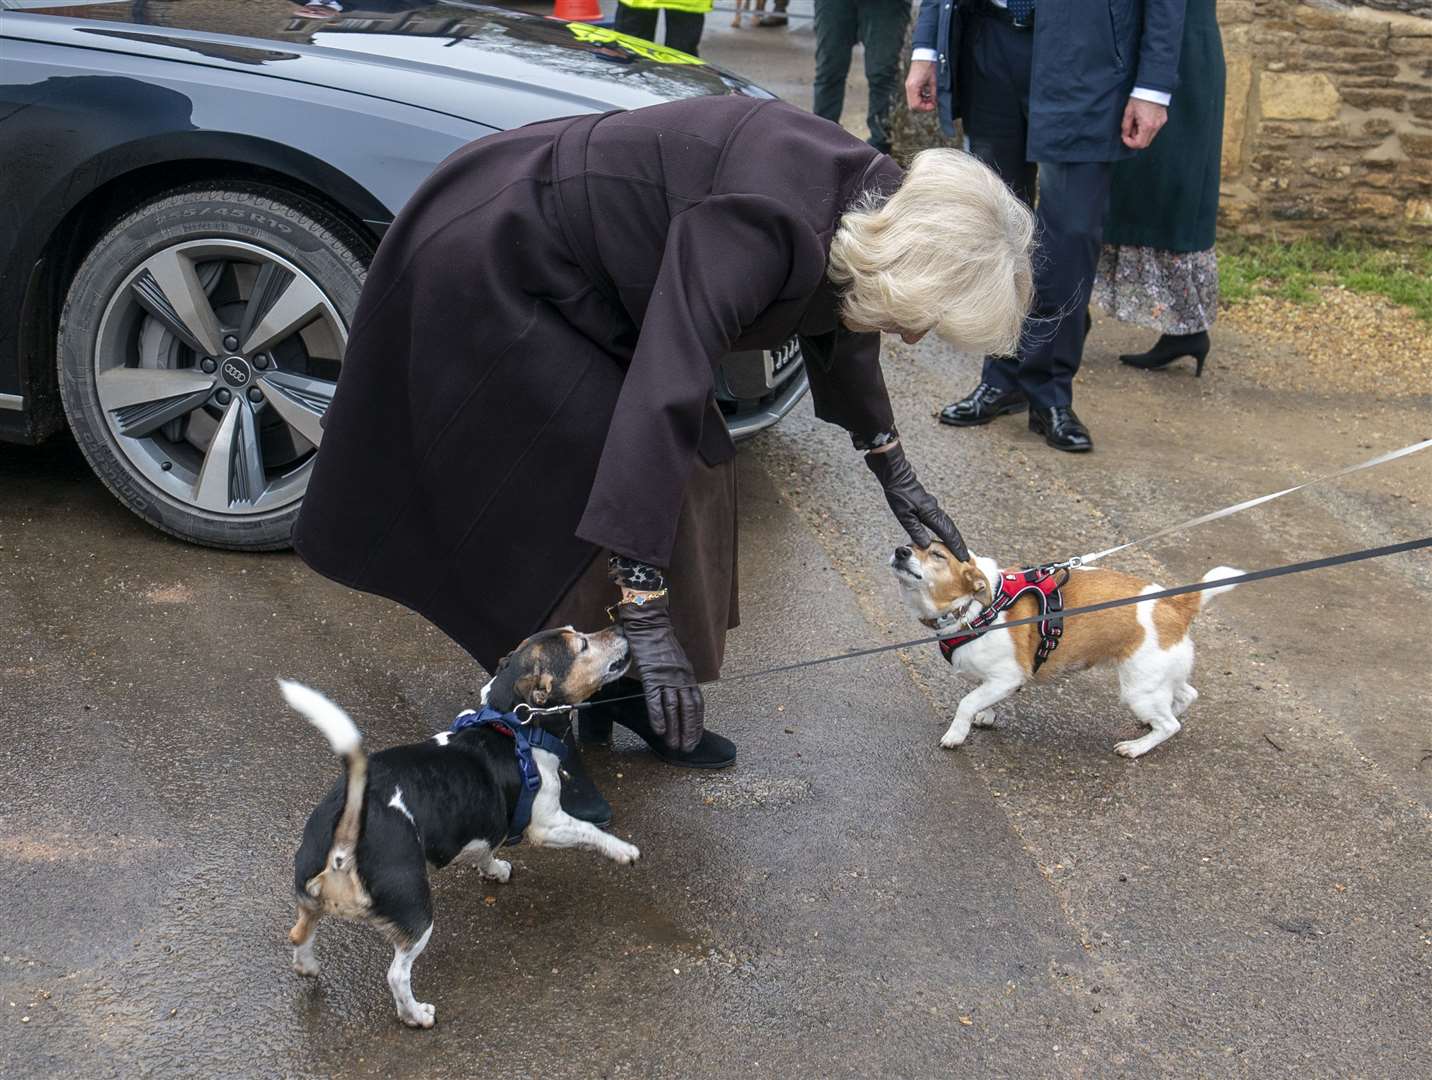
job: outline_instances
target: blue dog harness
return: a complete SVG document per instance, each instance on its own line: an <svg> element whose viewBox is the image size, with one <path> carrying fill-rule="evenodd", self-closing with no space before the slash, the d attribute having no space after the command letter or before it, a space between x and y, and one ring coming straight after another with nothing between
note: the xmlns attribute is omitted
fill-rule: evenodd
<svg viewBox="0 0 1432 1080"><path fill-rule="evenodd" d="M513 739L515 752L521 780L520 794L509 823L506 844L518 843L531 819L533 803L542 783L540 772L532 754L534 748L552 752L564 766L568 758L568 749L563 741L537 724L518 721L516 712L504 713L485 705L480 711L466 710L458 715L449 729L455 734L470 727L489 727Z"/></svg>

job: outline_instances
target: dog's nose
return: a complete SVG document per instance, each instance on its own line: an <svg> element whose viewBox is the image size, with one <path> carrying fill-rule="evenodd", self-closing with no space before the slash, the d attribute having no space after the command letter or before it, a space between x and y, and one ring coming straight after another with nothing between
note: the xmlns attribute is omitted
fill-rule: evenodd
<svg viewBox="0 0 1432 1080"><path fill-rule="evenodd" d="M895 555L898 560L905 560L910 558L912 554L912 550L908 547L903 546L896 548Z"/></svg>

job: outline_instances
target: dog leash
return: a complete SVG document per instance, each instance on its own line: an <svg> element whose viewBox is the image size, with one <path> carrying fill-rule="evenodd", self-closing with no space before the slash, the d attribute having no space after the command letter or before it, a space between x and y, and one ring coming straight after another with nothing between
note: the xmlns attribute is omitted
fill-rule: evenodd
<svg viewBox="0 0 1432 1080"><path fill-rule="evenodd" d="M1131 597L1120 598L1060 612L1060 620L1139 603L1301 573L1432 547L1432 536L1426 538L1274 567L1208 582L1198 582ZM1432 447L1432 439L1424 440L1287 488L1189 519L1126 543L1049 565L1052 569L1086 566L1112 554L1276 500L1298 491L1415 454ZM745 682L814 667L937 643L948 636L952 628L945 628L939 634L722 677L697 684L704 687L724 683ZM961 626L974 636L1041 622L1045 616L1038 615L977 628ZM570 709L574 712L597 705L644 698L642 693L599 701L532 711L539 714Z"/></svg>
<svg viewBox="0 0 1432 1080"><path fill-rule="evenodd" d="M532 724L536 718L543 716L564 713L568 714L568 725L557 738L565 740L571 729L576 719L577 710L584 705L562 705L550 707L535 707L519 701L514 708L512 716L519 717L518 722L520 726L527 726ZM627 699L625 697L620 699L607 699L610 701ZM633 697L638 697L643 695L629 695ZM525 713L525 719L519 718Z"/></svg>
<svg viewBox="0 0 1432 1080"><path fill-rule="evenodd" d="M1196 526L1233 515L1301 490L1417 453L1432 446L1432 439L1427 439L1388 453L1381 454L1362 462L1282 490L1244 501L1225 508L1201 515L1134 540L1082 556L1077 556L1056 566L1071 567L1086 566L1105 557Z"/></svg>
<svg viewBox="0 0 1432 1080"><path fill-rule="evenodd" d="M1432 547L1432 536L1424 538L1254 571L1230 577L1172 587L1155 592L1120 598L1062 611L1058 617L1065 619L1145 602L1218 588L1224 588L1388 556L1404 552ZM722 677L700 685L746 681L799 670L806 668L936 643L950 634L948 629L938 634L760 670L755 672ZM1036 615L979 628L965 628L975 636L1040 622L1048 616Z"/></svg>
<svg viewBox="0 0 1432 1080"><path fill-rule="evenodd" d="M1432 535L1421 539L1407 541L1253 571L1229 577L1192 583L1134 596L1120 598L1063 610L1057 618L1064 619L1211 589L1219 589L1339 566L1432 547ZM933 644L950 635L948 628L937 634L879 646L875 646L735 675L723 676L697 684L704 687L721 684L750 681L820 666ZM966 627L961 630L977 637L993 632L1038 623L1048 616L1036 615L979 628ZM533 713L579 710L620 701L642 699L643 693L549 709L531 709Z"/></svg>

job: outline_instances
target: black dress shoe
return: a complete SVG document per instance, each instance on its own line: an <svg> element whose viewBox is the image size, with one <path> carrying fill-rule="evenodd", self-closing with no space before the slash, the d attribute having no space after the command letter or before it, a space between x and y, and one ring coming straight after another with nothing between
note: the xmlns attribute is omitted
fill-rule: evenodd
<svg viewBox="0 0 1432 1080"><path fill-rule="evenodd" d="M613 817L611 805L601 794L585 768L573 731L569 730L564 739L569 755L563 766L565 774L562 780L560 802L562 809L573 817L600 827L609 825Z"/></svg>
<svg viewBox="0 0 1432 1080"><path fill-rule="evenodd" d="M639 682L623 679L606 687L593 698L591 707L580 710L578 723L581 742L610 745L613 724L619 724L638 735L658 758L674 766L704 769L722 769L734 764L737 754L734 742L706 729L696 747L687 752L671 749L651 727ZM603 697L625 699L603 701Z"/></svg>
<svg viewBox="0 0 1432 1080"><path fill-rule="evenodd" d="M943 408L939 415L940 422L952 426L974 426L986 424L999 416L1024 410L1028 403L1026 395L1020 390L1004 390L982 381L970 395Z"/></svg>
<svg viewBox="0 0 1432 1080"><path fill-rule="evenodd" d="M1092 450L1093 444L1088 430L1069 406L1057 406L1047 409L1030 409L1029 430L1043 436L1047 444L1057 449L1070 452L1084 452Z"/></svg>
<svg viewBox="0 0 1432 1080"><path fill-rule="evenodd" d="M1209 335L1205 331L1192 334L1178 335L1161 335L1154 347L1145 353L1120 355L1119 359L1123 364L1145 370L1163 368L1176 359L1186 356L1193 358L1196 363L1196 377L1201 376L1210 347Z"/></svg>

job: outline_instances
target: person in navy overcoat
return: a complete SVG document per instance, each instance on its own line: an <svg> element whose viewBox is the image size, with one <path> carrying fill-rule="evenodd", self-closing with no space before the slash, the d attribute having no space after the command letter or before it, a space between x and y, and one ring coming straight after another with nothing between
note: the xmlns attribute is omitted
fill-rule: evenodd
<svg viewBox="0 0 1432 1080"><path fill-rule="evenodd" d="M1037 187L1040 257L1036 262L1036 302L1017 356L987 356L979 386L940 413L942 422L955 426L982 425L1001 415L1028 409L1030 428L1059 450L1092 450L1090 433L1072 409L1072 381L1082 358L1088 302L1099 251L1113 163L1148 146L1164 122L1176 87L1185 0L923 0L917 18L906 102L914 111L937 111L945 134L954 135L956 118L962 121L970 151L992 166L1020 196L1033 206Z"/></svg>

